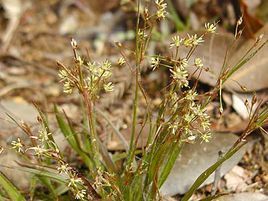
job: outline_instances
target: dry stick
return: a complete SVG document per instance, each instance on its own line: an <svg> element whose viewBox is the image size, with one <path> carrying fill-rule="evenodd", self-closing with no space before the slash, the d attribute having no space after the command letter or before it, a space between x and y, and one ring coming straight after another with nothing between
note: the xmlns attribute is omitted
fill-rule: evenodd
<svg viewBox="0 0 268 201"><path fill-rule="evenodd" d="M27 82L22 82L24 81L16 83L15 83L8 85L4 87L0 90L0 97L4 96L5 95L14 90L19 89L25 88L29 88L33 85Z"/></svg>
<svg viewBox="0 0 268 201"><path fill-rule="evenodd" d="M20 19L20 15L14 17L13 16L8 24L8 26L2 38L3 43L2 48L0 48L3 52L6 52L13 38L17 28L19 25Z"/></svg>
<svg viewBox="0 0 268 201"><path fill-rule="evenodd" d="M211 194L213 197L216 193L218 184L221 177L221 166L223 165L220 165L216 170L215 172L214 181ZM221 151L219 151L218 154L218 160L223 156L223 152Z"/></svg>
<svg viewBox="0 0 268 201"><path fill-rule="evenodd" d="M101 115L108 123L114 131L115 133L119 138L124 146L126 150L129 150L129 145L125 138L121 133L114 125L107 116L106 114L96 107L95 106L95 111Z"/></svg>

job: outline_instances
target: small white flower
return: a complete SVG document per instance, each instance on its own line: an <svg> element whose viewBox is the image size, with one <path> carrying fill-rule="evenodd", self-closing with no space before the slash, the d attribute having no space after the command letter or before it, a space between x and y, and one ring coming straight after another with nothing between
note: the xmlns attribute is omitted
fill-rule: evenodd
<svg viewBox="0 0 268 201"><path fill-rule="evenodd" d="M181 59L180 58L179 63L180 67L184 69L185 68L188 66L188 60L185 58Z"/></svg>
<svg viewBox="0 0 268 201"><path fill-rule="evenodd" d="M167 2L166 4L164 0L155 0L155 1L157 8L156 15L158 19L164 19L166 17L167 13L166 9L167 7Z"/></svg>
<svg viewBox="0 0 268 201"><path fill-rule="evenodd" d="M190 135L190 137L189 135L187 139L190 141L194 141L196 138L196 136L194 135Z"/></svg>
<svg viewBox="0 0 268 201"><path fill-rule="evenodd" d="M175 124L171 124L168 128L172 131L171 132L174 136L176 133L177 128L178 130L178 125L174 123Z"/></svg>
<svg viewBox="0 0 268 201"><path fill-rule="evenodd" d="M74 49L77 48L77 41L76 40L72 38L71 41L71 45Z"/></svg>
<svg viewBox="0 0 268 201"><path fill-rule="evenodd" d="M126 62L124 58L122 57L121 56L118 60L118 64L121 66L125 64Z"/></svg>
<svg viewBox="0 0 268 201"><path fill-rule="evenodd" d="M205 26L206 31L210 33L215 33L216 31L216 24L215 23L211 24L210 23L206 23Z"/></svg>
<svg viewBox="0 0 268 201"><path fill-rule="evenodd" d="M63 92L69 94L71 94L73 90L72 87L73 89L73 87L70 82L71 81L66 81L63 86Z"/></svg>
<svg viewBox="0 0 268 201"><path fill-rule="evenodd" d="M79 56L77 56L77 60L76 61L80 66L84 63L83 59Z"/></svg>
<svg viewBox="0 0 268 201"><path fill-rule="evenodd" d="M110 71L111 70L111 66L112 66L111 62L107 60L105 60L102 64L102 69L104 69L106 71Z"/></svg>
<svg viewBox="0 0 268 201"><path fill-rule="evenodd" d="M195 117L195 115L193 114L187 114L184 116L184 120L188 123L190 123Z"/></svg>
<svg viewBox="0 0 268 201"><path fill-rule="evenodd" d="M204 131L205 130L209 130L210 129L210 125L211 125L210 121L206 119L205 119L201 121L201 125Z"/></svg>
<svg viewBox="0 0 268 201"><path fill-rule="evenodd" d="M202 68L203 66L202 60L199 58L195 58L194 63L197 68Z"/></svg>
<svg viewBox="0 0 268 201"><path fill-rule="evenodd" d="M74 176L75 177L71 177L69 180L68 187L78 188L79 186L84 184L83 180L81 178Z"/></svg>
<svg viewBox="0 0 268 201"><path fill-rule="evenodd" d="M144 30L139 29L138 32L138 36L141 37L139 38L143 40L144 39L148 36L145 32Z"/></svg>
<svg viewBox="0 0 268 201"><path fill-rule="evenodd" d="M77 191L75 195L75 199L79 199L83 200L85 198L86 194L86 190L84 189Z"/></svg>
<svg viewBox="0 0 268 201"><path fill-rule="evenodd" d="M209 141L212 137L210 132L208 132L201 135L201 137L202 141L209 142Z"/></svg>
<svg viewBox="0 0 268 201"><path fill-rule="evenodd" d="M110 92L114 90L114 84L113 86L112 82L108 82L108 83L103 85L104 89L106 92Z"/></svg>
<svg viewBox="0 0 268 201"><path fill-rule="evenodd" d="M178 67L174 70L170 70L172 74L172 78L175 80L176 80L180 87L183 86L187 87L188 85L188 81L187 79L188 75L187 71Z"/></svg>
<svg viewBox="0 0 268 201"><path fill-rule="evenodd" d="M45 155L49 150L46 149L41 147L39 144L37 147L31 147L27 150L34 150L35 154L37 157L41 157Z"/></svg>
<svg viewBox="0 0 268 201"><path fill-rule="evenodd" d="M174 36L173 38L172 36L172 42L170 44L170 48L175 47L179 47L182 43L184 39L183 39L178 36Z"/></svg>
<svg viewBox="0 0 268 201"><path fill-rule="evenodd" d="M59 70L59 73L58 74L61 79L61 80L65 80L68 76L68 73L64 70Z"/></svg>
<svg viewBox="0 0 268 201"><path fill-rule="evenodd" d="M12 148L16 150L18 152L24 153L22 152L24 152L23 148L23 144L21 142L20 138L18 138L17 141L13 141L11 142Z"/></svg>
<svg viewBox="0 0 268 201"><path fill-rule="evenodd" d="M158 66L159 68L160 62L160 58L158 57L152 57L151 60L151 64L152 70L155 70Z"/></svg>
<svg viewBox="0 0 268 201"><path fill-rule="evenodd" d="M45 130L40 130L39 133L38 139L43 142L49 141L49 136L53 134L49 133Z"/></svg>
<svg viewBox="0 0 268 201"><path fill-rule="evenodd" d="M185 47L191 47L196 46L205 41L203 40L202 36L198 37L197 34L193 34L195 35L188 35L188 38L183 41Z"/></svg>
<svg viewBox="0 0 268 201"><path fill-rule="evenodd" d="M69 164L61 164L57 169L60 174L64 173L68 174L68 170L69 172L72 168L67 165Z"/></svg>
<svg viewBox="0 0 268 201"><path fill-rule="evenodd" d="M192 91L193 90L189 90L186 95L185 98L186 100L193 101L195 100L197 95L199 95L197 93Z"/></svg>

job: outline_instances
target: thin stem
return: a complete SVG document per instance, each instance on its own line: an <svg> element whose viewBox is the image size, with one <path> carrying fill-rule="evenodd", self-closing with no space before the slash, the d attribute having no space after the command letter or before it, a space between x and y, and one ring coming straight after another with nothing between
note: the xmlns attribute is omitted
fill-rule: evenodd
<svg viewBox="0 0 268 201"><path fill-rule="evenodd" d="M134 157L134 149L135 151L134 142L135 134L136 130L137 118L137 113L139 97L138 98L139 86L139 78L140 60L140 45L139 36L138 31L139 33L140 15L140 0L138 0L138 16L136 26L136 60L135 79L135 90L133 108L133 116L132 123L131 136L129 152L129 156L127 164L128 167L130 165Z"/></svg>

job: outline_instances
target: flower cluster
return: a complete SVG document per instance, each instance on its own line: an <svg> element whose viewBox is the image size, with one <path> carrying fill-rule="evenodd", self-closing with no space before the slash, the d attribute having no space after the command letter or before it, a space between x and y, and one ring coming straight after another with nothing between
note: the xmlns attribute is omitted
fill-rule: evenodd
<svg viewBox="0 0 268 201"><path fill-rule="evenodd" d="M203 37L201 36L197 36L197 34L191 35L188 34L188 37L184 39L183 43L185 47L193 47L199 45L199 44L204 42Z"/></svg>
<svg viewBox="0 0 268 201"><path fill-rule="evenodd" d="M167 2L166 4L164 0L155 0L155 3L157 7L156 15L158 19L164 19L166 17L167 13L166 8L167 10Z"/></svg>
<svg viewBox="0 0 268 201"><path fill-rule="evenodd" d="M187 87L188 85L188 73L183 66L174 66L176 67L172 70L170 70L172 74L172 77L178 85L180 87Z"/></svg>
<svg viewBox="0 0 268 201"><path fill-rule="evenodd" d="M112 67L111 63L107 60L99 63L95 62L85 61L82 57L78 55L77 48L77 42L72 38L71 44L73 48L74 53L74 57L76 65L73 69L65 67L64 65L59 63L60 67L62 68L59 72L60 81L64 83L63 86L63 91L66 93L72 93L74 88L76 88L82 93L87 90L92 100L97 99L101 90L104 90L105 92L109 92L113 91L114 85L109 80L112 74L111 71ZM125 61L122 59L119 60L120 64L123 65Z"/></svg>
<svg viewBox="0 0 268 201"><path fill-rule="evenodd" d="M73 87L74 89L75 84L72 79L70 79L66 70L60 70L58 76L59 74L59 76L61 80L61 82L64 82L63 89L64 93L71 94L73 91Z"/></svg>
<svg viewBox="0 0 268 201"><path fill-rule="evenodd" d="M170 70L172 79L173 79L180 88L183 87L187 87L188 85L188 71L187 73L186 68L188 64L188 63L187 59L183 58L184 59L179 59L178 61L174 61L174 68L173 66Z"/></svg>
<svg viewBox="0 0 268 201"><path fill-rule="evenodd" d="M111 197L109 198L115 197L118 192L118 189L113 188L116 186L110 181L113 181L115 176L115 175L106 171L104 171L99 168L97 170L97 174L95 178L95 181L93 185L95 188L96 189L100 192L103 190L101 189L107 188L105 189L110 189L110 194L106 196L108 197L106 198Z"/></svg>
<svg viewBox="0 0 268 201"><path fill-rule="evenodd" d="M206 112L205 108L202 107L201 104L195 103L196 102L191 102L188 113L184 116L184 120L190 125L191 123L191 127L193 127L196 133L195 135L199 134L200 137L203 141L208 142L211 137L210 126L210 118L208 114ZM187 137L192 136L193 136L193 132L189 132Z"/></svg>
<svg viewBox="0 0 268 201"><path fill-rule="evenodd" d="M87 63L86 68L88 72L88 75L85 80L85 86L89 92L92 98L98 98L99 91L102 89L103 89L107 92L109 92L113 91L114 86L113 86L112 82L107 81L111 76L112 75L111 70L111 63L107 60L101 63L91 62L89 62Z"/></svg>
<svg viewBox="0 0 268 201"><path fill-rule="evenodd" d="M177 35L172 37L171 42L169 46L171 47L169 48L174 48L172 47L178 48L182 45L184 45L186 47L194 47L199 45L204 42L203 35L199 36L196 35L198 34L191 35L187 34L187 38L181 38L181 37Z"/></svg>
<svg viewBox="0 0 268 201"><path fill-rule="evenodd" d="M67 173L69 173L68 186L71 191L72 191L75 196L75 199L86 200L87 194L87 192L84 186L84 184L83 180L74 173L70 173L70 171Z"/></svg>
<svg viewBox="0 0 268 201"><path fill-rule="evenodd" d="M189 34L184 38L177 35L171 38L170 48L175 48L175 53L172 57L166 58L161 58L161 62L163 60L164 66L168 66L170 70L171 74L172 82L170 85L170 89L168 97L166 101L166 105L170 108L165 115L171 118L166 122L168 126L169 133L173 135L176 142L179 136L183 136L183 140L191 142L198 138L202 138L202 141L208 142L211 137L210 126L210 118L206 112L205 106L197 98L198 95L194 88L189 85L189 74L187 68L189 64L188 63L193 52L197 46L204 42L203 36L207 33L215 33L216 29L216 24L206 24L205 27L207 31L202 35L198 36L197 34L189 35ZM203 61L199 58L195 58L193 64L201 73L204 66ZM178 49L182 46L189 48L189 53L184 57L180 58L178 54L179 53ZM153 57L151 65L154 69L158 67L160 62L159 57Z"/></svg>
<svg viewBox="0 0 268 201"><path fill-rule="evenodd" d="M206 23L205 26L206 33L200 36L198 36L197 34L189 35L188 33L186 38L181 38L181 37L177 35L173 36L171 40L170 47L171 48L175 47L176 48L181 47L179 46L184 45L186 47L194 47L198 45L199 45L204 42L203 36L208 33L215 33L216 31L216 23L210 24L211 23Z"/></svg>
<svg viewBox="0 0 268 201"><path fill-rule="evenodd" d="M40 161L44 161L46 159L50 159L54 161L57 165L57 169L59 173L59 174L63 174L68 178L67 181L67 186L72 193L74 194L75 198L75 199L86 200L87 200L88 195L87 194L86 188L81 178L77 176L77 174L74 169L69 166L63 159L57 146L54 142L52 135L52 133L48 132L45 126L43 125L42 124L43 128L38 132L40 133L36 136L31 136L32 140L34 140L34 144L32 146L28 146L24 145L20 138L17 139L17 141L13 141L11 142L12 148L21 153L30 152L34 156Z"/></svg>

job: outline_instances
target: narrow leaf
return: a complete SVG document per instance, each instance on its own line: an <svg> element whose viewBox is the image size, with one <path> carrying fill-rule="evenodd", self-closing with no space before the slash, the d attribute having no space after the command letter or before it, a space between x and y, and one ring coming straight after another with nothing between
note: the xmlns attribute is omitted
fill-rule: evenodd
<svg viewBox="0 0 268 201"><path fill-rule="evenodd" d="M16 187L12 184L12 182L8 180L2 172L0 172L0 184L6 192L12 201L26 201L26 200Z"/></svg>

